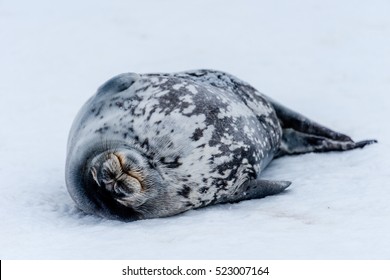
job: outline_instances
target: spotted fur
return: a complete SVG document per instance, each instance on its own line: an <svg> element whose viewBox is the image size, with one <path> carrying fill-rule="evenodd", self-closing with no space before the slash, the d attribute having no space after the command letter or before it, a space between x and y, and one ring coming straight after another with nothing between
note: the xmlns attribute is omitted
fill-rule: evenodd
<svg viewBox="0 0 390 280"><path fill-rule="evenodd" d="M227 73L210 70L199 70L170 74L124 74L114 77L99 88L97 92L84 106L74 121L69 138L66 174L68 190L79 207L85 211L107 217L128 220L169 216L191 209L218 203L231 202L260 197L280 192L288 186L289 182L274 183L259 180L261 172L275 156L293 153L300 142L289 143L290 137L283 137L283 131L291 131L287 121L301 115L289 111L259 92L250 85ZM127 167L112 176L120 178L120 173L136 171L142 175L141 185L145 186L135 200L130 197L133 192L129 183L130 190L113 192L113 185L108 189L101 186L98 171L110 155L115 153L128 162ZM323 128L302 117L304 122L316 132L316 128ZM342 140L353 148L353 141L349 138ZM299 120L291 121L295 125Z"/></svg>

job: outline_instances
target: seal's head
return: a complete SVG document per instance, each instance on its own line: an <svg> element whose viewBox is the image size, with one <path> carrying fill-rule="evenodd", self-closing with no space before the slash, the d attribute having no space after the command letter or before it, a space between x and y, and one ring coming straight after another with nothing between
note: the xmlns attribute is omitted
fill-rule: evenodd
<svg viewBox="0 0 390 280"><path fill-rule="evenodd" d="M104 217L125 220L136 220L145 218L152 213L156 216L156 199L163 196L164 190L164 184L161 176L159 173L141 152L126 146L125 148L120 148L100 150L92 149L93 152L73 157L75 160L67 162L67 167L66 176L68 189L72 197L80 208L85 212L97 214Z"/></svg>

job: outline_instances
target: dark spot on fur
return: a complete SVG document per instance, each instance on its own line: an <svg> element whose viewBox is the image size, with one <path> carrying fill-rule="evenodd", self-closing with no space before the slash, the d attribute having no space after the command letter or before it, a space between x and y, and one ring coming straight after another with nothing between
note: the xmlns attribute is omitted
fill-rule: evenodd
<svg viewBox="0 0 390 280"><path fill-rule="evenodd" d="M180 157L179 159L178 155L174 160L175 161L166 161L166 158L165 157L161 157L160 160L160 162L166 166L168 168L177 168L181 165L183 164L179 162Z"/></svg>
<svg viewBox="0 0 390 280"><path fill-rule="evenodd" d="M197 72L188 73L189 76L200 77L204 76L205 74L206 76L206 72L204 71L201 72L201 71Z"/></svg>
<svg viewBox="0 0 390 280"><path fill-rule="evenodd" d="M156 105L154 105L152 110L150 110L149 114L146 119L148 121L149 121L154 112L157 110L158 106ZM143 114L145 114L145 110L144 109Z"/></svg>
<svg viewBox="0 0 390 280"><path fill-rule="evenodd" d="M150 86L151 85L146 85L146 86L139 88L135 90L135 93L143 92L147 90Z"/></svg>
<svg viewBox="0 0 390 280"><path fill-rule="evenodd" d="M99 116L104 105L105 104L100 104L99 108L95 109L97 108L95 107L92 109L91 110L92 113L96 113L94 115L95 117Z"/></svg>
<svg viewBox="0 0 390 280"><path fill-rule="evenodd" d="M148 163L149 167L153 169L157 167L156 163L152 161L148 161ZM149 160L152 160L152 158L148 157Z"/></svg>
<svg viewBox="0 0 390 280"><path fill-rule="evenodd" d="M192 140L197 141L201 138L203 137L203 132L205 129L196 128L191 138Z"/></svg>
<svg viewBox="0 0 390 280"><path fill-rule="evenodd" d="M178 195L182 196L186 198L188 198L191 191L191 188L189 186L185 185L184 185L182 189L177 192L178 194Z"/></svg>
<svg viewBox="0 0 390 280"><path fill-rule="evenodd" d="M149 141L147 137L141 145L142 148L147 148L145 149L149 150Z"/></svg>
<svg viewBox="0 0 390 280"><path fill-rule="evenodd" d="M103 133L109 129L109 127L105 124L104 126L94 131L97 133Z"/></svg>
<svg viewBox="0 0 390 280"><path fill-rule="evenodd" d="M203 187L199 189L199 193L203 194L207 192L209 189L208 187Z"/></svg>

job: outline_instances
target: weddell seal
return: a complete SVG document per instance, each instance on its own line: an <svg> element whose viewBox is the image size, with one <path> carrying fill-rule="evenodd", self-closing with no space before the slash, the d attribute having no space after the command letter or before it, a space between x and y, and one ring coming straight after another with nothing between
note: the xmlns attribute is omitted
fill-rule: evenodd
<svg viewBox="0 0 390 280"><path fill-rule="evenodd" d="M109 218L130 221L142 219L171 216L188 210L220 203L226 203L258 198L280 193L292 183L287 181L270 181L261 179L261 172L275 157L313 152L342 151L361 148L376 141L374 140L355 142L349 137L324 127L285 107L259 92L249 84L227 73L210 70L197 70L170 74L143 74L127 73L116 76L103 84L81 109L73 123L68 140L66 167L66 182L69 193L79 208L86 212Z"/></svg>

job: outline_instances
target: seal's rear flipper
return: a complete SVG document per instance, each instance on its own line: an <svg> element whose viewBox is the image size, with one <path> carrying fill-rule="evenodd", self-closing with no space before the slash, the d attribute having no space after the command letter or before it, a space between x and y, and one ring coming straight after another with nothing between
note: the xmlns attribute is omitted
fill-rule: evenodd
<svg viewBox="0 0 390 280"><path fill-rule="evenodd" d="M268 97L268 99L274 108L283 130L281 144L279 150L275 156L275 158L285 155L302 154L312 152L345 151L363 147L377 142L376 140L367 140L355 143L350 137L341 133L332 130L319 124L300 114L282 105Z"/></svg>
<svg viewBox="0 0 390 280"><path fill-rule="evenodd" d="M244 200L263 198L264 197L277 194L283 191L292 184L290 181L275 181L255 179L254 180L250 180L246 182L230 197L228 202L236 202Z"/></svg>
<svg viewBox="0 0 390 280"><path fill-rule="evenodd" d="M377 140L366 140L358 142L351 141L342 141L334 140L320 136L312 135L300 132L290 128L286 129L283 129L282 141L278 152L275 156L275 158L280 157L284 155L288 155L301 154L312 152L345 151L363 147L370 144L377 143Z"/></svg>
<svg viewBox="0 0 390 280"><path fill-rule="evenodd" d="M360 141L355 143L355 147L353 148L362 148L366 146L366 145L375 144L373 143L378 143L378 141L374 139L370 139L372 140L366 140Z"/></svg>
<svg viewBox="0 0 390 280"><path fill-rule="evenodd" d="M288 108L269 98L268 98L275 110L275 111L283 129L290 128L296 131L311 135L321 136L329 139L346 142L353 140L348 136L343 134L332 130L311 120L308 118Z"/></svg>

